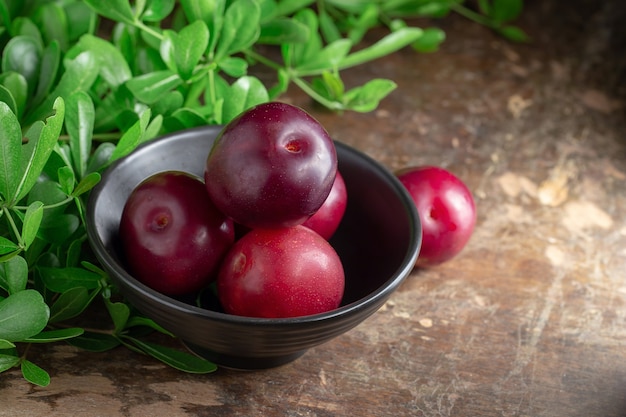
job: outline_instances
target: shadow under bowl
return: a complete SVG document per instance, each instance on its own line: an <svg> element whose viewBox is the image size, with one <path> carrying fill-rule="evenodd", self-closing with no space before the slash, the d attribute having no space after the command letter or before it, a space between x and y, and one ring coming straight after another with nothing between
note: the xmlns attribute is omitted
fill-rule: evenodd
<svg viewBox="0 0 626 417"><path fill-rule="evenodd" d="M368 156L337 141L338 168L345 180L348 194L348 206L339 228L330 241L342 260L346 279L345 293L340 308L321 314L293 318L275 319L241 317L198 306L192 302L163 295L138 281L126 270L119 240L118 231L122 210L129 195L140 182L155 173L170 170L184 171L202 177L207 156L213 142L221 130L221 126L207 126L170 134L143 144L130 154L111 165L89 197L86 223L89 241L96 256L126 299L142 313L181 339L190 350L220 366L248 370L274 367L293 361L312 347L323 343L353 328L379 309L412 270L418 255L421 242L421 227L418 215L410 196L392 173Z"/></svg>

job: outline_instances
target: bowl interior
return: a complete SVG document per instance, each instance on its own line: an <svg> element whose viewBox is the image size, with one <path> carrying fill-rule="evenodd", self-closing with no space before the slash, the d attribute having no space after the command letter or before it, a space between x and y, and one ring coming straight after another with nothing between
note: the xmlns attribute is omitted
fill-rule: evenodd
<svg viewBox="0 0 626 417"><path fill-rule="evenodd" d="M154 140L142 145L131 154L113 164L103 176L99 185L93 190L88 204L87 225L89 240L96 255L123 293L139 310L190 344L226 355L247 356L279 355L294 357L303 349L320 343L354 326L376 310L410 272L416 260L421 240L419 218L410 197L398 180L385 168L362 153L337 141L338 166L346 183L348 194L348 203L345 215L337 231L330 241L338 253L344 266L346 279L345 294L339 309L318 315L289 319L258 319L234 316L192 305L192 301L164 296L139 282L126 271L118 242L118 229L122 211L128 196L139 183L150 175L167 170L180 170L202 177L206 158L213 142L222 127L210 126L180 132ZM286 329L291 329L287 336Z"/></svg>

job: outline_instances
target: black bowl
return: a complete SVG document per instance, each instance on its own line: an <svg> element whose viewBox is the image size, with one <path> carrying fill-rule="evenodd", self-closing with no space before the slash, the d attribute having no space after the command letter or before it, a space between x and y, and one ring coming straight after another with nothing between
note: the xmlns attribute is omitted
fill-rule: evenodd
<svg viewBox="0 0 626 417"><path fill-rule="evenodd" d="M421 242L421 227L418 215L411 198L393 174L368 156L344 144L337 142L338 166L345 180L349 198L347 209L339 228L331 240L344 265L346 280L345 294L339 309L321 314L294 318L270 319L242 317L200 307L191 302L166 296L142 284L126 271L118 239L118 228L123 207L130 193L142 180L155 173L167 170L179 170L202 176L207 155L221 127L209 126L172 134L143 144L128 156L117 161L105 172L100 183L92 192L89 199L86 224L90 243L98 259L127 300L144 314L177 336L195 353L221 366L242 369L261 369L285 364L299 357L309 348L325 342L351 329L378 310L411 271L417 258Z"/></svg>

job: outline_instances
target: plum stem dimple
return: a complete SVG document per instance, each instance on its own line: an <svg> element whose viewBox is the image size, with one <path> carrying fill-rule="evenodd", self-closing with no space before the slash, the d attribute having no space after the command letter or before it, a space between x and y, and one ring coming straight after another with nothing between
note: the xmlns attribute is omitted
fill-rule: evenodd
<svg viewBox="0 0 626 417"><path fill-rule="evenodd" d="M169 222L169 217L166 213L162 213L158 215L154 218L154 219L151 226L154 231L158 231L162 230L168 226Z"/></svg>
<svg viewBox="0 0 626 417"><path fill-rule="evenodd" d="M300 152L302 148L301 144L299 140L291 140L285 145L285 149L289 152L294 153L298 153Z"/></svg>
<svg viewBox="0 0 626 417"><path fill-rule="evenodd" d="M435 208L434 207L430 207L432 208L429 211L429 217L433 220L437 220L439 216L439 214Z"/></svg>

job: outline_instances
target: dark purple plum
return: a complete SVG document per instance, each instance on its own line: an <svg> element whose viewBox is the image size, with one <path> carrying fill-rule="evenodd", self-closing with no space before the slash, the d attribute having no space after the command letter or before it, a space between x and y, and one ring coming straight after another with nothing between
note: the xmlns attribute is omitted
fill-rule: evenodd
<svg viewBox="0 0 626 417"><path fill-rule="evenodd" d="M272 228L294 226L302 223L316 212L327 198L333 184L337 168L337 157L333 141L320 123L299 107L279 102L269 102L254 107L242 113L225 126L217 137L206 161L205 182L208 193L217 207L236 222L251 228Z"/></svg>
<svg viewBox="0 0 626 417"><path fill-rule="evenodd" d="M234 242L234 226L232 220L219 211L211 201L201 180L186 173L175 171L168 171L153 175L137 186L130 195L123 210L119 230L120 239L129 269L136 278L157 291L169 295L180 295L194 292L204 287L216 278L217 268L228 250Z"/></svg>

